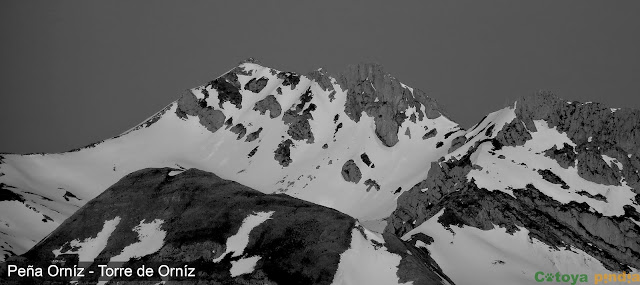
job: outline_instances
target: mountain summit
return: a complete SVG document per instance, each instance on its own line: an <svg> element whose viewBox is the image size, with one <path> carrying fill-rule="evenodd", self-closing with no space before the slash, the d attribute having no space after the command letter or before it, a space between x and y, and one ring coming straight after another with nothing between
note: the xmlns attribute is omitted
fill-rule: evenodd
<svg viewBox="0 0 640 285"><path fill-rule="evenodd" d="M640 161L639 157L640 111L610 108L597 103L569 102L547 92L524 97L512 105L488 115L468 131L446 117L435 100L386 73L380 64L354 64L336 77L318 69L304 76L263 66L250 59L209 82L183 92L179 98L141 124L119 136L67 153L22 155L4 154L0 158L0 258L46 263L63 253L95 267L95 262L120 256L131 267L143 260L159 260L175 254L180 262L207 264L206 279L213 282L282 284L288 274L303 283L332 284L363 284L368 272L380 272L378 284L429 284L436 283L477 284L476 280L501 280L497 283L523 284L533 282L536 273L581 273L636 272L640 265ZM231 252L227 243L243 227L245 219L257 219L276 228L270 230L260 226L248 231L247 251ZM82 244L103 236L107 238L91 260L82 260ZM295 243L282 243L292 259L282 257L282 252L268 249L284 232L295 235ZM144 237L135 235L147 227L166 236L153 241L155 248L141 248ZM307 249L314 258L304 261L294 271L282 271L293 260L298 260ZM311 231L304 230L310 224L320 232L331 232L314 245ZM193 236L180 231L175 224L179 219L192 225ZM237 198L243 201L240 208L224 208ZM197 206L202 200L217 207L215 211ZM232 267L240 261L251 265L238 272ZM190 223L201 215L208 216L206 223ZM200 252L209 247L227 253ZM314 250L326 248L332 252L324 255ZM145 201L154 205L147 211L142 205ZM323 213L321 218L307 213ZM135 208L135 215L124 216Z"/></svg>

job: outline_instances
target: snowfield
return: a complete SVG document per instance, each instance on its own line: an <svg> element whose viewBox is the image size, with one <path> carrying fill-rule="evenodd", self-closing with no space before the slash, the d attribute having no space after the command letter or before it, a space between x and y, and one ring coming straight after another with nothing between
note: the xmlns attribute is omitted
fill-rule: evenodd
<svg viewBox="0 0 640 285"><path fill-rule="evenodd" d="M570 250L555 250L541 242L528 236L528 230L521 228L512 235L507 233L505 228L497 228L486 231L471 227L462 227L452 226L449 230L437 222L443 211L402 237L406 241L415 233L423 233L431 236L435 241L429 245L420 244L430 251L431 255L438 263L446 274L457 284L505 284L535 284L534 274L539 271L553 273L557 272L577 274L587 274L591 279L595 273L605 273L609 272L599 261L575 247Z"/></svg>
<svg viewBox="0 0 640 285"><path fill-rule="evenodd" d="M373 241L383 245L384 241L380 236L360 226L362 231L358 229L359 223L358 226L352 230L352 239L350 248L342 254L337 272L334 278L333 285L353 285L364 284L381 285L402 284L409 285L413 282L405 283L399 283L399 279L396 273L401 260L400 256L388 252L384 246L376 248L372 242Z"/></svg>

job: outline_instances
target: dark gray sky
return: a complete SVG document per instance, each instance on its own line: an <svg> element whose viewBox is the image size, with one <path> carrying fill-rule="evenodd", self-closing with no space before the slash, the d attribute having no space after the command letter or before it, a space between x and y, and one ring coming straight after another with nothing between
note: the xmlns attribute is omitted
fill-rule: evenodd
<svg viewBox="0 0 640 285"><path fill-rule="evenodd" d="M468 128L487 113L499 109L521 96L543 89L552 90L565 99L602 102L615 107L640 107L640 1L412 1L158 1L0 1L0 152L61 152L122 133L179 97L182 90L199 85L216 77L247 57L255 57L264 64L278 69L305 73L321 66L337 74L349 64L375 60L407 85L424 90L443 105L451 118Z"/></svg>

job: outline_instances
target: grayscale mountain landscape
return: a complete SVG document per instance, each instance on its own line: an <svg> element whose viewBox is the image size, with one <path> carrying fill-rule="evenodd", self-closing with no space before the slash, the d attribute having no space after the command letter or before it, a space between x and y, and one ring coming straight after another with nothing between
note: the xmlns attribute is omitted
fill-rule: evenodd
<svg viewBox="0 0 640 285"><path fill-rule="evenodd" d="M536 272L573 274L638 273L640 262L640 110L568 100L543 90L498 107L467 130L448 117L447 112L430 94L404 84L378 64L358 63L337 74L320 68L304 74L274 69L250 58L208 82L182 92L150 118L119 135L63 153L0 154L0 258L4 279L8 264L45 266L55 263L97 270L100 263L123 268L138 268L149 263L194 268L196 276L153 276L146 278L99 278L95 276L47 278L5 279L13 284L54 282L162 284L533 284Z"/></svg>

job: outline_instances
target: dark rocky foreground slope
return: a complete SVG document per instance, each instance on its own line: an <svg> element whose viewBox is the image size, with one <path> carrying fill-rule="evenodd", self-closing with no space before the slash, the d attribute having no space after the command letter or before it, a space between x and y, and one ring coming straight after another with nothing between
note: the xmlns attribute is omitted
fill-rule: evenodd
<svg viewBox="0 0 640 285"><path fill-rule="evenodd" d="M171 277L166 285L178 280L183 284L332 284L343 253L350 247L353 229L358 229L366 239L364 229L352 218L335 210L281 194L264 194L232 181L223 180L214 174L194 169L175 174L175 168L145 169L131 173L84 206L47 237L26 253L9 259L8 264L45 268L53 262L69 267L77 265L98 271L98 264L107 264L111 267L139 268L144 265L157 267L162 264L178 268L188 267L195 268L196 277ZM416 284L443 284L443 273L424 251L401 241L393 235L385 234L385 245L370 240L378 250L386 250L402 257L397 273L401 282L412 281ZM248 240L244 249L237 253L226 247L230 238L239 233L248 217L259 213L269 213L268 217L247 231ZM233 263L246 257L260 257L251 272L233 276ZM64 284L71 278L20 278L3 281L23 284L55 281ZM158 229L146 237L135 229L150 221L160 221ZM78 260L86 251L81 241L92 241L91 247L97 254L93 260ZM157 274L149 278L113 278L111 282L127 280L127 284L152 280L161 281ZM142 255L124 260L112 260L133 247ZM163 233L164 237L159 248L149 250L153 242L145 238ZM107 222L118 221L100 248L100 236L105 232ZM98 274L78 279L92 283L98 280ZM0 276L6 277L5 266Z"/></svg>

